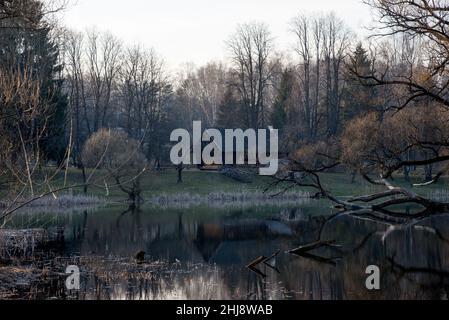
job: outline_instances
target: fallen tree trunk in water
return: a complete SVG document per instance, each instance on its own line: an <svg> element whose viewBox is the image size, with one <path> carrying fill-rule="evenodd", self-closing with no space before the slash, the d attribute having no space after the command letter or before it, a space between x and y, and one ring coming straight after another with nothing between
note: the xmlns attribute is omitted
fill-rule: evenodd
<svg viewBox="0 0 449 320"><path fill-rule="evenodd" d="M330 247L339 248L340 246L335 245L335 240L331 240L333 241L318 241L305 245L299 247L295 249L289 251L290 254L293 254L300 255L316 249L318 249L322 247Z"/></svg>

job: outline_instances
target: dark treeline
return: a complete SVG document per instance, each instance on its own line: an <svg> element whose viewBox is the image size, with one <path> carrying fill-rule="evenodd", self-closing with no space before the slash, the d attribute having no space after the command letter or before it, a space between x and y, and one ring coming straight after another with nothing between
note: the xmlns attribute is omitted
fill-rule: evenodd
<svg viewBox="0 0 449 320"><path fill-rule="evenodd" d="M176 128L190 128L194 120L201 120L204 127L231 128L265 128L272 125L281 131L281 152L311 167L320 167L332 159L349 171L366 176L380 170L382 177L391 177L392 173L402 171L407 178L416 167L424 167L426 182L442 176L449 133L447 126L447 54L445 50L448 36L446 20L447 5L442 1L431 6L425 1L413 1L407 4L392 0L367 1L378 12L383 36L362 41L333 13L311 16L299 15L286 22L296 40L293 52L279 52L268 26L262 23L249 23L238 26L226 42L228 60L209 63L203 66L186 68L175 74L168 74L162 58L154 50L140 46L128 47L114 35L93 29L80 33L67 30L53 24L53 13L61 9L53 2L43 3L37 0L0 1L0 90L1 174L33 189L32 176L42 166L52 162L60 166L69 164L83 170L85 178L86 161L83 150L89 138L105 129L113 129L125 133L137 146L153 169L168 165L170 131Z"/></svg>
<svg viewBox="0 0 449 320"><path fill-rule="evenodd" d="M277 51L268 27L260 22L238 26L235 33L226 41L229 59L225 61L212 62L200 67L187 66L176 74L168 74L164 67L163 59L153 50L138 46L129 48L111 34L90 30L84 33L67 32L64 43L65 69L65 86L70 102L70 113L74 126L74 145L73 156L76 164L81 166L79 154L86 139L101 128L119 128L142 143L142 147L149 160L157 167L162 163L167 163L169 132L175 128L190 128L194 120L202 120L204 127L229 128L265 128L271 125L281 131L285 152L291 152L304 143L309 143L333 137L341 133L346 123L358 115L370 109L380 108L385 102L386 93L363 88L348 71L348 63L354 62L370 69L373 62L361 43L357 41L339 18L332 14L312 18L300 16L292 20L291 28L297 39L295 59L290 60L283 58L283 53Z"/></svg>

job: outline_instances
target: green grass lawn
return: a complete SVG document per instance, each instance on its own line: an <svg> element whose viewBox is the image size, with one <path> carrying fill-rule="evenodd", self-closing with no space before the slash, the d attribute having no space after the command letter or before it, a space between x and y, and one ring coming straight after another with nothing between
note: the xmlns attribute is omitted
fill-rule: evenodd
<svg viewBox="0 0 449 320"><path fill-rule="evenodd" d="M215 172L195 171L187 171L183 173L183 183L177 184L177 173L174 169L165 171L155 172L154 171L145 173L141 178L142 189L145 197L166 194L182 193L205 194L216 192L241 192L239 191L253 192L263 190L271 182L271 178L255 176L252 183L241 183ZM116 187L110 187L115 184L112 180L108 180L107 183L109 190L109 196L112 198L123 198L127 196ZM82 174L76 170L71 170L68 177L71 184L82 183ZM97 195L105 195L105 185L102 181L101 186L93 187L89 187L89 193ZM55 184L60 185L62 181L60 178ZM100 177L103 173L99 172L96 176ZM79 192L83 189L79 187Z"/></svg>
<svg viewBox="0 0 449 320"><path fill-rule="evenodd" d="M177 174L175 170L167 170L159 172L148 172L143 175L141 180L144 197L156 196L162 194L190 193L193 194L206 194L216 192L254 192L264 190L273 180L269 177L254 176L252 183L241 183L215 172L197 171L187 171L183 173L183 183L177 184ZM353 184L351 174L341 173L327 173L321 175L323 185L336 196L340 197L367 194L385 190L382 186L375 186L370 184L358 176ZM414 191L420 194L425 195L434 191L448 188L448 178L444 178L438 183L430 186L419 188L415 188ZM106 182L109 188L109 198L118 200L126 198L126 195L116 187L112 187L115 183L111 180ZM69 173L68 178L71 184L82 183L82 178L81 173L77 170L71 169ZM100 196L106 196L103 180L100 186L94 187L89 187L89 193ZM399 186L410 187L410 183L405 181L403 177L396 177L392 183ZM422 178L418 177L412 177L412 182L422 182ZM315 190L304 188L297 188L303 191L307 191L314 192ZM61 185L62 178L54 184ZM98 171L97 176L101 177L103 173Z"/></svg>

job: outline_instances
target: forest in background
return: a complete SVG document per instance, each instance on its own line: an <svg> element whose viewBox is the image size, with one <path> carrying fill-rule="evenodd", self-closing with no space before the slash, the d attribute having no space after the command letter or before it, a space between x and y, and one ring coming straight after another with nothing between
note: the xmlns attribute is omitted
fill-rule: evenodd
<svg viewBox="0 0 449 320"><path fill-rule="evenodd" d="M65 1L9 0L0 3L0 151L1 189L12 199L26 195L37 196L56 192L52 180L58 173L64 173L64 187L69 187L68 168L77 168L82 172L85 191L91 182L90 169L105 169L120 188L134 198L140 193L139 177L147 170L157 170L169 166L170 132L177 128L190 129L193 121L202 121L205 127L226 128L265 128L272 126L280 131L281 154L292 163L278 181L316 188L321 196L330 196L316 176L327 171L346 172L392 189L390 178L399 173L416 185L433 184L446 175L449 143L448 109L449 7L445 1L416 0L405 3L394 0L366 0L378 15L379 25L373 28L373 37L362 39L332 12L309 16L299 14L286 23L296 40L292 53L279 51L267 25L261 22L252 22L236 26L236 31L225 40L228 60L211 62L203 66L189 66L174 74L168 72L156 48L129 47L112 34L92 29L80 33L65 29L57 18L66 5ZM416 195L400 191L410 200L422 202ZM48 166L55 168L54 173L46 170ZM96 184L103 184L102 176Z"/></svg>

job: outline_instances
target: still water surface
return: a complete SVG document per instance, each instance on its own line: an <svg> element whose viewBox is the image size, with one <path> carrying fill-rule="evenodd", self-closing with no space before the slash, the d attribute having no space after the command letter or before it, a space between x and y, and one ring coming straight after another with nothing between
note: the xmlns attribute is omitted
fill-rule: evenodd
<svg viewBox="0 0 449 320"><path fill-rule="evenodd" d="M317 201L286 207L264 205L251 208L230 208L202 207L186 209L145 208L134 212L122 207L108 207L100 210L66 214L57 213L37 214L24 213L16 217L10 227L19 228L24 226L41 227L62 232L65 240L56 254L81 264L81 270L90 270L82 275L82 290L76 294L76 298L85 299L446 299L449 289L449 216L435 217L424 223L422 227L412 227L393 232L384 240L385 226L344 216L326 225L321 240L334 240L342 247L322 249L313 252L313 256L297 257L285 252L308 242L315 241L325 220L332 213L328 203ZM366 290L366 268L370 265L378 265L381 271L381 291ZM244 267L260 256L268 257L280 250L280 254L270 263L274 268L264 266L259 268L266 278ZM41 290L40 297L66 297L62 282L55 287ZM138 266L132 258L139 251L146 251L146 263ZM84 261L76 257L92 257Z"/></svg>

